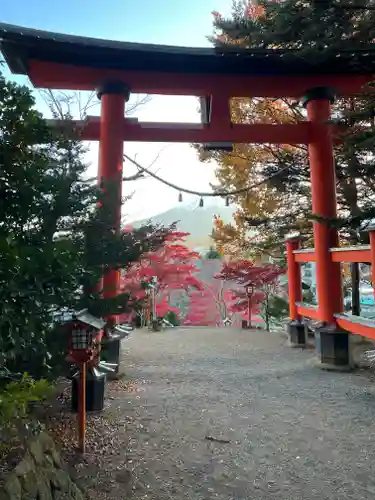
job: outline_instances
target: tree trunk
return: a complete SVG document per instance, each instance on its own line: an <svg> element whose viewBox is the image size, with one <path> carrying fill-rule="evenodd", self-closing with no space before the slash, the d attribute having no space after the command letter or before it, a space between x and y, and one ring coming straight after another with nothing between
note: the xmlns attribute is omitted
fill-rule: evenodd
<svg viewBox="0 0 375 500"><path fill-rule="evenodd" d="M269 299L267 295L265 302L265 323L266 331L270 332L270 323L269 306Z"/></svg>
<svg viewBox="0 0 375 500"><path fill-rule="evenodd" d="M353 315L360 316L360 282L359 263L351 263L351 291L352 313Z"/></svg>
<svg viewBox="0 0 375 500"><path fill-rule="evenodd" d="M347 171L343 177L338 176L339 183L341 187L344 198L348 206L350 212L350 216L357 217L361 215L361 211L359 207L358 192L358 186L356 180L357 174L358 176L359 163L355 153L355 149L352 147L344 153L347 163ZM351 292L352 314L358 316L360 315L360 292L359 287L360 283L359 268L359 263L352 263L350 268L351 272ZM360 241L358 230L358 228L352 228L350 240L350 244L357 245ZM354 114L356 106L355 98L351 97L348 102L350 112ZM349 127L355 127L356 121L353 116L349 118L348 123Z"/></svg>

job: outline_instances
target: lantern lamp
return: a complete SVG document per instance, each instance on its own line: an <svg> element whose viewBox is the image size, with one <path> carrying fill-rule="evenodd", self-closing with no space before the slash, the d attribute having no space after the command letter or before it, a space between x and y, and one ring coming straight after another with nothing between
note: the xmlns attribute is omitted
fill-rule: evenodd
<svg viewBox="0 0 375 500"><path fill-rule="evenodd" d="M87 310L84 310L73 315L73 319L70 324L70 358L79 363L83 363L89 360L93 357L95 347L101 340L103 332L103 329L106 323L104 320L97 318L90 314Z"/></svg>
<svg viewBox="0 0 375 500"><path fill-rule="evenodd" d="M71 332L71 347L73 351L87 350L92 347L93 337L91 330L86 328L83 324L79 322L74 322Z"/></svg>
<svg viewBox="0 0 375 500"><path fill-rule="evenodd" d="M246 284L245 290L246 288L246 294L249 296L253 294L254 292L254 286L251 284L247 285Z"/></svg>

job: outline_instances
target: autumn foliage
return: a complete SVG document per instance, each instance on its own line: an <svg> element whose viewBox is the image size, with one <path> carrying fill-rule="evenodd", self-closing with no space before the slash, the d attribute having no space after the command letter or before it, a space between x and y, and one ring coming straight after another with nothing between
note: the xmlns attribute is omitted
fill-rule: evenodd
<svg viewBox="0 0 375 500"><path fill-rule="evenodd" d="M253 313L258 314L271 293L272 287L276 287L280 275L283 271L273 265L259 266L252 262L247 260L225 263L220 266L220 260L208 260L201 257L199 253L190 250L184 244L184 239L188 234L175 231L169 235L164 246L156 251L145 254L139 262L133 265L122 273L121 286L122 291L129 293L132 300L146 307L148 302L147 293L147 284L156 277L155 283L156 311L158 317L163 317L173 311L185 325L194 326L212 326L222 324L226 318L231 318L235 324L239 322L239 314L247 310L247 301L245 286L251 284L255 291L253 298ZM184 316L172 299L175 292L185 295L188 300L187 310ZM203 270L204 281L198 278Z"/></svg>
<svg viewBox="0 0 375 500"><path fill-rule="evenodd" d="M256 314L260 312L264 318L267 330L269 329L270 311L270 299L279 292L279 280L281 275L285 273L285 270L271 264L267 264L262 266L256 265L253 261L245 260L224 263L220 271L215 277L219 280L227 281L233 284L231 310L235 312L248 311L249 300L246 291L246 286L251 286L253 292L251 296L252 313Z"/></svg>
<svg viewBox="0 0 375 500"><path fill-rule="evenodd" d="M256 265L253 261L245 260L238 261L233 261L228 263L224 263L220 272L216 276L217 279L234 282L238 285L244 286L251 285L256 289L262 286L266 283L271 282L278 278L278 277L285 272L272 264L267 264L263 266Z"/></svg>
<svg viewBox="0 0 375 500"><path fill-rule="evenodd" d="M191 292L188 310L183 322L187 326L206 326L215 325L220 319L220 314L213 302L211 293L207 290Z"/></svg>
<svg viewBox="0 0 375 500"><path fill-rule="evenodd" d="M215 221L213 237L219 250L228 256L247 258L250 252L253 256L261 254L265 246L272 247L277 237L275 231L269 231L263 226L249 224L249 220L254 221L262 221L270 218L282 216L285 212L284 196L275 188L273 182L266 182L256 189L232 195L231 200L239 207L234 214L234 223L227 224L218 217ZM293 147L286 145L264 144L234 144L232 153L216 152L201 152L201 160L215 160L218 166L216 172L219 188L228 191L235 191L259 182L273 174L273 169L285 152L294 152ZM264 123L271 124L296 122L299 117L286 99L269 99L253 97L239 97L231 99L231 118L233 123ZM237 19L256 21L265 15L264 6L255 0L247 0L234 3L231 19L226 19L217 11L213 12L214 35L210 39L215 46L237 45L243 48L251 46L251 40L241 36L240 24L235 36L231 36L232 31L226 28ZM249 240L249 227L254 229Z"/></svg>
<svg viewBox="0 0 375 500"><path fill-rule="evenodd" d="M200 257L199 253L189 250L183 243L188 234L176 231L168 235L165 245L156 251L145 254L140 261L122 272L120 286L123 292L128 292L134 301L145 301L147 296L147 285L154 278L156 278L156 287L155 291L157 301L156 306L158 315L163 316L169 311L178 312L178 309L170 305L169 296L171 292L178 290L188 293L193 290L199 290L203 287L201 283L196 277L197 270L196 262Z"/></svg>
<svg viewBox="0 0 375 500"><path fill-rule="evenodd" d="M202 283L202 289L191 293L187 315L184 319L184 324L191 326L212 326L220 324L231 314L230 306L232 298L232 294L230 290L224 288L222 283L215 281L211 283Z"/></svg>

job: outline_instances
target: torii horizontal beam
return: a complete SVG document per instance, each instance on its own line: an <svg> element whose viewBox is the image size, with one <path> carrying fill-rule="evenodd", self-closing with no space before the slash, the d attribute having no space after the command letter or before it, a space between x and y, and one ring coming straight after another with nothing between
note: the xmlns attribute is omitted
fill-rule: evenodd
<svg viewBox="0 0 375 500"><path fill-rule="evenodd" d="M125 142L169 142L202 144L213 143L222 143L289 144L294 145L311 143L314 139L317 126L307 121L294 124L232 124L226 127L221 122L216 126L199 123L174 123L140 122L136 120L124 118L121 134ZM48 120L52 126L64 128L73 123L83 140L92 141L98 141L100 137L100 117L90 116L86 120L80 121L66 122L59 120ZM333 135L337 133L337 128L330 124Z"/></svg>
<svg viewBox="0 0 375 500"><path fill-rule="evenodd" d="M280 97L301 98L310 87L328 86L333 87L339 96L352 96L357 94L361 91L362 87L372 80L372 75L312 75L304 76L291 74L282 76L235 75L177 74L173 72L107 70L104 75L103 70L97 68L81 67L65 64L34 60L30 60L28 64L28 74L34 86L38 88L45 88L79 90L91 91L95 89L105 78L126 83L132 93L149 94L206 96L218 92L229 97Z"/></svg>

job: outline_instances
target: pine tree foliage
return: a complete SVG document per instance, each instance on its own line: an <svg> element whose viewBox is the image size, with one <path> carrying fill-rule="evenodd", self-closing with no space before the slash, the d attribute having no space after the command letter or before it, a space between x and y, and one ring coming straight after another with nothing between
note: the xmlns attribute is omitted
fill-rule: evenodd
<svg viewBox="0 0 375 500"><path fill-rule="evenodd" d="M373 0L261 0L257 1L234 2L233 14L231 19L216 18L216 26L222 32L222 36L228 36L242 47L257 49L263 49L286 50L286 57L306 59L317 65L336 58L338 52L351 54L351 64L358 64L358 60L364 51L373 50L373 41L375 33L375 4ZM315 57L311 61L312 50Z"/></svg>
<svg viewBox="0 0 375 500"><path fill-rule="evenodd" d="M210 246L210 247L206 254L205 253L205 258L208 260L214 260L222 258L220 253L214 246Z"/></svg>

